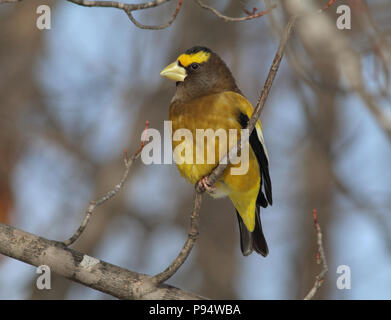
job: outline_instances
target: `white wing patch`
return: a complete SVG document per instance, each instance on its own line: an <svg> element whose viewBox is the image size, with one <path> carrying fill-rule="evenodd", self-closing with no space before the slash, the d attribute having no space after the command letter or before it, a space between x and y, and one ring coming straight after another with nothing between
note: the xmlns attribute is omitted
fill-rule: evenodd
<svg viewBox="0 0 391 320"><path fill-rule="evenodd" d="M256 124L255 130L256 129L257 134L258 138L260 141L262 145L266 156L269 163L269 158L268 154L264 140L263 134L260 126L258 122Z"/></svg>

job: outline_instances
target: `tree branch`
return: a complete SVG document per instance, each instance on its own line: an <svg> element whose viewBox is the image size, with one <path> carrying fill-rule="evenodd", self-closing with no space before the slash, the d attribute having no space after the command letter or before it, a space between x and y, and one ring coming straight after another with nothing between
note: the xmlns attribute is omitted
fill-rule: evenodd
<svg viewBox="0 0 391 320"><path fill-rule="evenodd" d="M92 1L86 0L66 0L69 2L83 6L90 7L109 7L130 11L141 10L156 7L170 1L171 0L158 0L137 4L130 4L117 1L96 1L90 0Z"/></svg>
<svg viewBox="0 0 391 320"><path fill-rule="evenodd" d="M183 2L183 0L179 0L178 3L178 4L171 18L166 24L155 26L150 26L142 24L135 19L132 13L132 11L126 11L127 14L130 20L138 27L142 29L155 30L159 30L164 29L171 25L175 20L179 12Z"/></svg>
<svg viewBox="0 0 391 320"><path fill-rule="evenodd" d="M199 213L201 206L202 199L202 195L203 191L197 190L195 192L194 207L191 216L191 220L190 227L188 233L188 237L183 247L178 255L171 265L162 272L154 276L153 279L154 284L158 284L163 282L167 280L173 276L183 264L189 255L197 239L199 233L198 229L199 223Z"/></svg>
<svg viewBox="0 0 391 320"><path fill-rule="evenodd" d="M315 209L314 208L313 213L314 224L317 234L318 253L317 256L317 263L320 264L322 263L322 269L320 273L316 276L316 279L314 285L307 295L305 296L304 300L311 300L321 286L328 271L328 267L322 239L322 232L318 221L317 214L317 210Z"/></svg>
<svg viewBox="0 0 391 320"><path fill-rule="evenodd" d="M218 11L212 7L205 4L199 0L196 0L196 3L202 8L210 11L218 17L222 19L226 22L237 22L250 20L261 17L262 16L268 13L272 10L278 6L274 4L269 8L267 10L258 12L253 14L242 17L237 18L225 16Z"/></svg>
<svg viewBox="0 0 391 320"><path fill-rule="evenodd" d="M175 20L179 12L183 2L183 0L178 0L178 4L170 20L165 24L160 25L156 26L150 26L142 24L135 19L132 12L134 11L147 9L159 6L171 0L158 0L137 4L129 4L121 2L115 1L100 1L78 0L66 0L72 3L82 6L89 7L107 7L116 8L124 11L127 15L132 23L138 27L142 29L154 30L158 30L166 28L172 24Z"/></svg>
<svg viewBox="0 0 391 320"><path fill-rule="evenodd" d="M330 7L337 1L335 0L329 0L329 1L321 10L321 11L325 11Z"/></svg>
<svg viewBox="0 0 391 320"><path fill-rule="evenodd" d="M293 27L296 20L296 16L292 16L288 22L285 28L281 38L280 43L272 64L268 75L263 88L259 97L255 108L252 116L250 119L246 128L249 130L249 135L250 135L256 124L267 100L270 90L280 65L287 42L288 39ZM208 177L208 181L210 185L214 184L218 178L220 178L225 169L228 165L231 159L235 157L237 153L237 149L242 150L241 142L239 139L237 146L233 147L225 157L221 160L219 164L212 172Z"/></svg>
<svg viewBox="0 0 391 320"><path fill-rule="evenodd" d="M186 292L178 288L164 284L160 284L145 293L142 284L152 277L146 275L127 270L76 251L65 246L61 243L43 238L0 223L0 253L13 258L35 266L46 265L54 272L71 280L82 284L93 289L109 294L120 299L161 299L165 300L178 299L185 299L196 300L205 298L192 293Z"/></svg>

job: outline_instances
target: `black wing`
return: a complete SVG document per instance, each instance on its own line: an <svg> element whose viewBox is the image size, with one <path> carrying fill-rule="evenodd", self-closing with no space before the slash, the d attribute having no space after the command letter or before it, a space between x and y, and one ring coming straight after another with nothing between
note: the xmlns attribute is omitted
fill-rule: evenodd
<svg viewBox="0 0 391 320"><path fill-rule="evenodd" d="M249 139L250 145L254 152L258 161L260 167L261 175L261 184L257 198L257 205L264 207L267 207L268 203L272 206L272 188L271 181L269 173L269 166L268 159L266 155L266 152L262 143L259 139L255 127L251 134ZM246 128L249 120L248 116L240 112L239 119L239 123L241 124L242 128ZM265 195L263 192L264 189Z"/></svg>

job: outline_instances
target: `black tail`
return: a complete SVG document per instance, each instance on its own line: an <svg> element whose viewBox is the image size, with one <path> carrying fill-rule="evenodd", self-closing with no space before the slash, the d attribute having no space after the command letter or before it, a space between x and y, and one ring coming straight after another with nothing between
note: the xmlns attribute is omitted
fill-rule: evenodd
<svg viewBox="0 0 391 320"><path fill-rule="evenodd" d="M265 257L267 256L269 251L266 240L263 233L260 217L260 213L259 208L256 208L255 219L255 228L253 232L248 231L242 219L237 211L236 211L239 224L241 250L243 255L247 256L253 252L253 250Z"/></svg>

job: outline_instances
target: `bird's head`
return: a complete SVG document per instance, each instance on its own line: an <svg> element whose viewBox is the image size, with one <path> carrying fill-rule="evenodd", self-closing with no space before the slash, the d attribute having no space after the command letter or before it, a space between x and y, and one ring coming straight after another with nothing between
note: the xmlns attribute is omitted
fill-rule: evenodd
<svg viewBox="0 0 391 320"><path fill-rule="evenodd" d="M188 99L224 91L238 91L235 81L229 69L219 56L207 47L200 46L196 46L189 49L179 56L176 60L161 71L160 75L177 82L177 93Z"/></svg>

